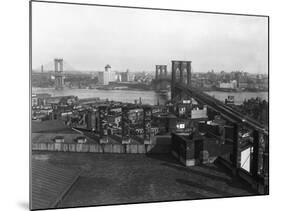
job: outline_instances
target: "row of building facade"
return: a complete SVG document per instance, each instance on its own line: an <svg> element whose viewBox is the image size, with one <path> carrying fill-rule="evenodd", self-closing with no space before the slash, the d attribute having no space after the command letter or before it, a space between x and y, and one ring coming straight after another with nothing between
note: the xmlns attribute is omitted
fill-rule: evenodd
<svg viewBox="0 0 281 211"><path fill-rule="evenodd" d="M108 63L105 67L105 70L103 71L98 72L98 81L100 85L109 85L110 82L127 82L134 81L134 74L130 73L129 70L127 70L124 72L117 72L112 70L110 65Z"/></svg>

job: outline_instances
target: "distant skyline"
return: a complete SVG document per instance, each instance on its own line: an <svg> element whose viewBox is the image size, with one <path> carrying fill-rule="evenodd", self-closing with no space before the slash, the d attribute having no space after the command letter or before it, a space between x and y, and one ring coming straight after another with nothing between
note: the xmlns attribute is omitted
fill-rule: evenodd
<svg viewBox="0 0 281 211"><path fill-rule="evenodd" d="M32 2L32 68L38 69L43 64L52 65L53 59L57 57L63 58L68 63L77 70L96 71L103 71L106 64L110 64L113 70L124 71L128 69L132 71L154 71L156 64L168 65L168 70L171 70L171 60L187 60L192 61L192 68L194 72L206 72L213 69L217 72L223 70L227 72L236 71L265 74L268 72L268 32L267 17L241 16L184 12L109 7L45 3L39 2Z"/></svg>

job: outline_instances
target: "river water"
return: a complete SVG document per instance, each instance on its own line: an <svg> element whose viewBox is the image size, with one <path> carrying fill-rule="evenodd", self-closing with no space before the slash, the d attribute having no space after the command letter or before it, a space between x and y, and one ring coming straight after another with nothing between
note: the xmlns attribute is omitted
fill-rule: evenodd
<svg viewBox="0 0 281 211"><path fill-rule="evenodd" d="M140 98L141 98L142 103L147 104L155 105L159 101L160 104L164 104L170 97L170 93L166 96L160 95L154 91L147 91L125 90L109 90L87 89L70 89L66 88L62 90L56 90L53 88L35 88L33 87L31 92L35 94L40 93L48 93L54 96L64 96L71 95L78 96L79 99L88 98L98 97L101 99L105 99L124 102L132 103ZM235 104L240 104L246 99L254 98L259 97L268 101L268 92L228 92L212 91L206 92L206 93L222 101L223 101L230 95L234 96Z"/></svg>

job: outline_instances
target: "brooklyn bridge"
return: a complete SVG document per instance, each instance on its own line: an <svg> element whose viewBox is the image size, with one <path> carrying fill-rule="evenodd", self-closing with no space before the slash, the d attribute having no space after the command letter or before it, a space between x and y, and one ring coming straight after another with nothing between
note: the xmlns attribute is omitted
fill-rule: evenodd
<svg viewBox="0 0 281 211"><path fill-rule="evenodd" d="M192 98L202 105L207 105L207 108L211 111L212 115L218 115L227 121L226 125L232 127L232 137L230 138L233 148L231 162L224 162L224 164L228 165L235 174L239 175L247 181L251 181L250 183L258 189L263 186L263 193L268 193L268 176L269 154L268 140L269 142L268 126L260 124L259 122L247 116L243 115L232 106L231 107L209 95L191 86L191 61L172 61L171 77L169 79L167 72L167 65L156 65L154 85L155 89L159 91L167 89L167 85L170 84L171 92L171 103L174 105ZM250 132L252 140L253 149L251 160L251 168L249 173L245 173L241 168L241 149L244 143L239 137L241 137L241 131L243 128ZM262 185L257 185L262 183Z"/></svg>

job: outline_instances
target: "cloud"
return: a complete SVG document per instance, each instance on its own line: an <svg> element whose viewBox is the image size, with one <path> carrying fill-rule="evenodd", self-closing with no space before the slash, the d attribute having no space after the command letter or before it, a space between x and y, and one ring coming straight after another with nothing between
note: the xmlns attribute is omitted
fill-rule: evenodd
<svg viewBox="0 0 281 211"><path fill-rule="evenodd" d="M170 64L172 59L183 60L192 60L194 71L207 71L211 69L229 71L238 70L267 73L267 38L267 19L262 17L239 16L182 12L102 7L77 5L49 4L33 1L33 67L37 67L50 61L55 57L62 57L78 70L95 70L102 69L108 62L114 69L123 70L130 68L133 72L142 70L153 71L156 64Z"/></svg>

